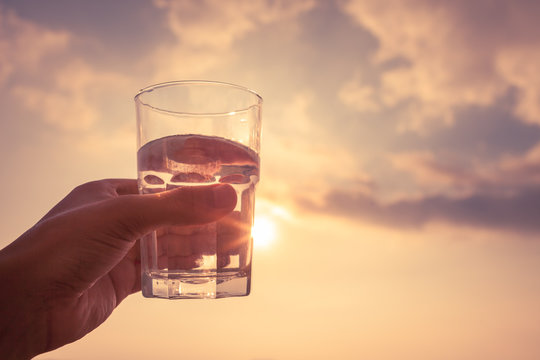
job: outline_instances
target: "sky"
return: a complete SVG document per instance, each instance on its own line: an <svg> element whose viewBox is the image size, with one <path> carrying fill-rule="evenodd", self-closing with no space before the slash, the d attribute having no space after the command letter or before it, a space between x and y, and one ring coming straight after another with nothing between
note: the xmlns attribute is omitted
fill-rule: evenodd
<svg viewBox="0 0 540 360"><path fill-rule="evenodd" d="M273 237L255 239L252 294L246 298L209 301L163 301L143 298L139 293L127 298L106 323L80 341L37 358L42 360L110 358L221 359L273 360L284 359L540 359L540 129L540 2L532 0L386 0L200 0L95 0L0 0L0 151L4 154L0 184L5 189L0 226L0 247L7 245L30 227L76 185L99 178L136 177L134 94L147 85L173 80L202 79L228 82L252 88L263 97L262 170L257 192L257 220L271 224Z"/></svg>

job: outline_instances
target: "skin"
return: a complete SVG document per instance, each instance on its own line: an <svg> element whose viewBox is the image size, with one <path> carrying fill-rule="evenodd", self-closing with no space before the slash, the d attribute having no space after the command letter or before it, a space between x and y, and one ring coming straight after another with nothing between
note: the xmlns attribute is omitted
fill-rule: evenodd
<svg viewBox="0 0 540 360"><path fill-rule="evenodd" d="M0 359L28 359L41 353L49 351L79 339L103 323L125 297L140 290L140 273L139 246L134 246L142 235L165 226L180 226L204 224L216 221L230 213L236 205L236 194L231 186L226 184L181 188L157 194L138 195L136 180L115 179L96 181L79 186L51 210L36 224L8 246L0 251L0 275L2 279L3 290L0 294Z"/></svg>

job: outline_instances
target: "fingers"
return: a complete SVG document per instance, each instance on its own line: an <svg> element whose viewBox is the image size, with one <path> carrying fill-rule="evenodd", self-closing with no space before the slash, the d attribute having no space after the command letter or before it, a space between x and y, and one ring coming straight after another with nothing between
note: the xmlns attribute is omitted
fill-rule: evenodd
<svg viewBox="0 0 540 360"><path fill-rule="evenodd" d="M236 204L236 193L230 185L221 184L207 186L185 187L156 194L140 195L126 195L99 202L64 213L59 219L54 219L60 228L73 228L84 233L91 231L94 238L99 235L108 236L120 241L134 241L147 233L160 227L174 225L197 225L216 221L232 211Z"/></svg>
<svg viewBox="0 0 540 360"><path fill-rule="evenodd" d="M84 291L98 279L105 275L123 259L138 238L151 231L164 226L202 224L216 221L232 211L236 204L236 193L230 185L217 184L203 187L185 187L162 193L145 195L125 195L94 203L61 213L40 223L26 236L28 241L34 242L33 251L34 255L47 260L48 264L41 264L41 275L54 278L69 285L69 291ZM22 248L33 248L22 244Z"/></svg>
<svg viewBox="0 0 540 360"><path fill-rule="evenodd" d="M216 221L232 211L236 205L236 192L230 185L220 184L207 186L183 187L160 193L133 197L129 196L122 197L126 202L133 201L133 207L125 207L127 212L125 218L137 221L137 224L128 224L141 235L159 227L170 225L198 225ZM144 212L137 209L143 208Z"/></svg>

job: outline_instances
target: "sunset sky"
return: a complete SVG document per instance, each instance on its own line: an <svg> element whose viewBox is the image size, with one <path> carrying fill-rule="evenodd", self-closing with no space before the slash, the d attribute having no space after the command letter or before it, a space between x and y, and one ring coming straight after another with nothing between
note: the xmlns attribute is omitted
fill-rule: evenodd
<svg viewBox="0 0 540 360"><path fill-rule="evenodd" d="M224 359L257 360L306 359L432 360L447 359L540 359L540 109L540 1L530 0L177 0L118 0L0 0L0 151L4 154L0 182L4 190L0 232L0 248L13 241L78 184L102 178L136 177L136 152L134 96L144 86L172 80L200 79L230 82L253 89L263 97L262 179L257 190L257 221L275 235L255 240L252 293L248 298L166 301L131 295L106 323L80 341L37 358L43 360L80 359Z"/></svg>

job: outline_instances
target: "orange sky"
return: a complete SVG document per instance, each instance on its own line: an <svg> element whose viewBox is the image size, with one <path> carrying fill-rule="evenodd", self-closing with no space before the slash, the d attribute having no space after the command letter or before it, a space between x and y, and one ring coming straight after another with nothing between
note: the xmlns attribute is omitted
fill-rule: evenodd
<svg viewBox="0 0 540 360"><path fill-rule="evenodd" d="M0 4L0 149L5 155L0 180L4 188L0 247L12 242L77 184L100 178L136 176L134 94L147 85L171 80L202 79L230 82L251 88L263 96L262 175L258 190L257 217L274 225L275 236L255 248L252 294L247 298L212 301L160 301L131 295L104 325L80 341L37 359L156 358L276 360L281 359L540 359L540 268L540 88L539 3L532 1L354 0L242 1L135 0L131 1L3 0Z"/></svg>

